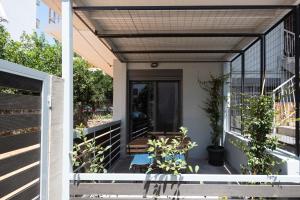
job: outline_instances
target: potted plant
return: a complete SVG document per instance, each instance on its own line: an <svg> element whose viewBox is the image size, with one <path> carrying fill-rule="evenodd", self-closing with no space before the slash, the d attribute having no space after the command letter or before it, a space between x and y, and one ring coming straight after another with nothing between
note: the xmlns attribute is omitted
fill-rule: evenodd
<svg viewBox="0 0 300 200"><path fill-rule="evenodd" d="M203 109L207 114L209 118L210 122L211 132L211 145L207 146L208 156L208 160L209 164L216 166L222 166L224 163L225 150L223 146L221 146L221 138L223 130L222 121L221 122L222 117L223 99L224 99L223 92L223 84L227 77L228 76L216 76L210 75L210 80L206 81L198 81L201 88L207 92L209 96L205 101Z"/></svg>

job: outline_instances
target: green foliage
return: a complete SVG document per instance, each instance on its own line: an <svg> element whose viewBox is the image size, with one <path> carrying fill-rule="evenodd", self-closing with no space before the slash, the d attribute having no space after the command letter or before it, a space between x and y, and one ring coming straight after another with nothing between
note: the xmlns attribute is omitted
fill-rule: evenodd
<svg viewBox="0 0 300 200"><path fill-rule="evenodd" d="M203 90L207 92L209 96L208 97L204 102L205 106L203 109L207 114L209 118L212 131L211 132L211 141L214 146L218 146L219 144L221 133L222 135L223 128L221 120L222 118L222 106L224 97L223 96L223 89L222 91L224 81L227 79L227 76L221 76L215 77L217 76L210 75L210 80L208 81L202 81L198 80L200 86Z"/></svg>
<svg viewBox="0 0 300 200"><path fill-rule="evenodd" d="M106 148L101 147L100 145L96 145L95 138L88 140L84 133L84 128L85 128L82 123L81 125L76 128L76 132L78 137L79 138L81 143L73 145L73 152L72 157L73 167L83 169L82 172L89 173L106 173L107 171L104 166L104 152L108 150L111 146L107 146Z"/></svg>
<svg viewBox="0 0 300 200"><path fill-rule="evenodd" d="M267 151L274 151L278 146L278 139L270 135L272 131L273 125L273 121L275 112L273 108L273 102L272 97L263 95L259 96L244 96L244 102L241 108L243 120L242 119L243 131L243 135L251 140L247 143L239 142L234 141L234 144L241 148L244 151L247 158L247 164L242 166L241 166L243 173L248 174L252 174L256 175L261 174L265 174L269 175L274 173L275 166L280 163Z"/></svg>
<svg viewBox="0 0 300 200"><path fill-rule="evenodd" d="M191 172L197 173L200 167L196 165L194 170L192 166L188 166L186 160L179 159L178 155L187 155L188 151L198 145L194 142L190 141L187 135L188 130L182 126L180 129L181 135L176 137L172 139L168 138L162 138L158 139L148 140L149 147L148 152L150 156L153 160L153 164L149 166L148 171L149 172L156 169L165 173L171 173L177 175L186 170L187 166Z"/></svg>
<svg viewBox="0 0 300 200"><path fill-rule="evenodd" d="M30 35L24 34L23 35L18 42L11 39L9 34L4 27L0 25L0 59L7 60L16 63L38 70L57 76L61 76L62 50L61 44L57 41L53 44L49 44L43 35L39 36L36 32ZM89 70L90 66L85 60L75 54L73 68L74 66L74 98L75 118L74 122L78 124L82 123L86 124L88 117L87 113L83 113L83 109L87 106L94 108L102 106L104 104L110 104L108 99L112 100L112 78L98 70L94 71Z"/></svg>

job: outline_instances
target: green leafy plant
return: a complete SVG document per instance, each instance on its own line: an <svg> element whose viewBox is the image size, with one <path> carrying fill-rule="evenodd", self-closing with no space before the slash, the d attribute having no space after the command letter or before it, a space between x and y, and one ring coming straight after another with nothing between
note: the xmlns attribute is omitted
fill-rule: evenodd
<svg viewBox="0 0 300 200"><path fill-rule="evenodd" d="M274 173L275 167L279 162L271 155L269 151L273 151L279 146L278 139L274 136L269 135L272 131L275 112L273 108L273 102L272 97L264 95L256 96L246 96L244 95L243 104L241 107L242 115L243 134L246 138L250 138L248 143L244 143L240 141L233 141L233 143L241 149L245 154L247 158L247 163L241 166L242 172L245 174L251 174L256 175L261 174L265 174L269 175Z"/></svg>
<svg viewBox="0 0 300 200"><path fill-rule="evenodd" d="M36 33L30 34L23 34L19 40L15 41L11 39L10 35L6 30L3 25L0 25L0 59L8 60L8 61L16 63L41 71L57 76L61 76L62 64L62 47L59 41L55 41L52 43L48 42L43 34L40 35ZM73 59L74 73L74 115L74 124L78 126L81 122L86 125L89 117L91 116L89 112L84 112L84 108L88 106L94 109L96 108L100 108L105 105L106 107L111 105L112 95L112 78L104 73L100 70L89 70L92 66L85 60L81 57L75 54Z"/></svg>
<svg viewBox="0 0 300 200"><path fill-rule="evenodd" d="M222 91L224 81L227 79L227 76L216 76L210 75L210 80L206 81L202 81L198 80L199 84L202 89L208 93L208 98L204 101L205 107L203 107L203 109L207 114L209 118L212 131L211 132L211 141L213 146L218 146L220 141L220 137L222 133L223 127L221 122L222 116L222 106L224 98Z"/></svg>
<svg viewBox="0 0 300 200"><path fill-rule="evenodd" d="M106 173L107 171L104 166L104 152L108 150L111 146L108 146L104 148L99 145L96 145L96 142L94 138L89 140L87 138L84 133L84 128L85 128L82 124L76 128L76 132L79 139L81 143L77 144L74 144L73 149L73 153L72 157L73 167L83 172L90 173Z"/></svg>
<svg viewBox="0 0 300 200"><path fill-rule="evenodd" d="M192 167L187 165L186 159L181 159L179 155L187 155L189 151L197 145L195 142L193 142L188 138L187 133L188 132L187 128L181 127L180 130L181 135L173 138L164 138L149 140L148 141L149 146L148 151L150 157L153 161L151 165L149 166L148 171L149 172L153 170L157 169L161 172L167 173L171 173L177 175L184 171L188 168L192 172L198 173L199 166Z"/></svg>

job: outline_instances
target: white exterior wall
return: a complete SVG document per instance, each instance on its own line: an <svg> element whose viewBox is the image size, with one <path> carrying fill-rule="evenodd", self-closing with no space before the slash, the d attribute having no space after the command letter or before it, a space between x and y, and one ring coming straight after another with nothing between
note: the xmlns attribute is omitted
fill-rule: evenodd
<svg viewBox="0 0 300 200"><path fill-rule="evenodd" d="M247 142L242 136L232 133L226 133L225 138L225 146L224 144L226 151L226 160L228 163L236 172L241 173L240 166L242 164L246 164L247 160L246 156L245 155L242 150L239 149L239 148L232 144L232 141L241 141L245 143L247 143ZM280 174L285 175L300 175L300 158L290 153L278 150L272 153L277 160L281 163L283 163L279 166L276 167L281 170Z"/></svg>
<svg viewBox="0 0 300 200"><path fill-rule="evenodd" d="M20 36L24 33L22 32L31 33L36 29L36 8L37 10L36 0L0 0L0 16L5 19L9 21L7 22L1 22L1 24L5 26L7 30L11 35L12 39L17 40L19 40Z"/></svg>
<svg viewBox="0 0 300 200"><path fill-rule="evenodd" d="M121 132L120 130L121 138L121 156L124 156L126 153L126 134L127 122L126 118L127 98L126 96L127 92L127 65L126 63L122 63L117 60L114 60L113 68L114 72L113 83L113 120L121 120Z"/></svg>
<svg viewBox="0 0 300 200"><path fill-rule="evenodd" d="M204 106L203 102L206 98L206 94L200 87L198 83L198 79L203 80L209 80L209 74L218 75L222 74L223 68L221 63L159 63L158 69L183 69L183 98L182 102L183 110L182 117L183 121L183 125L189 129L189 135L193 141L197 142L198 146L188 155L191 157L204 159L208 157L207 156L206 148L210 143L210 131L209 121L207 116L205 112L200 108ZM150 63L133 63L128 65L128 70L135 69L150 69ZM118 75L118 71L114 68L114 80L116 80ZM119 87L114 85L114 92L116 92L115 89ZM124 108L126 105L124 103ZM114 98L115 101L115 95Z"/></svg>

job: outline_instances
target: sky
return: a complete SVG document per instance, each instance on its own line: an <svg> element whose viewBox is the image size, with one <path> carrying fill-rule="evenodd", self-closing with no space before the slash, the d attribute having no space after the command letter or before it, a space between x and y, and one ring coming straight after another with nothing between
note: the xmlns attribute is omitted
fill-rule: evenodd
<svg viewBox="0 0 300 200"><path fill-rule="evenodd" d="M44 32L46 40L50 43L54 43L54 39L46 33L45 34L45 29L48 23L48 15L49 9L47 5L42 1L40 2L40 6L37 7L37 17L40 21L40 28L36 30L38 34L43 34Z"/></svg>

